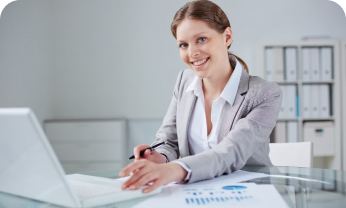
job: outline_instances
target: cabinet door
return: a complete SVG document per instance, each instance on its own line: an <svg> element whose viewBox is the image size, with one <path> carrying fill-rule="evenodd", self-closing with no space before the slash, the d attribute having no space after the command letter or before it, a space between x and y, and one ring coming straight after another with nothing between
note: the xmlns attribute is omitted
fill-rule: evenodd
<svg viewBox="0 0 346 208"><path fill-rule="evenodd" d="M60 161L97 161L118 160L123 160L123 151L125 150L120 142L83 142L69 143L53 143L52 146L54 150Z"/></svg>
<svg viewBox="0 0 346 208"><path fill-rule="evenodd" d="M68 142L73 141L118 141L124 139L125 131L125 122L121 120L117 121L76 121L48 122L45 123L45 129L47 136L50 141L61 141L59 142L66 141Z"/></svg>
<svg viewBox="0 0 346 208"><path fill-rule="evenodd" d="M124 167L123 166L121 163L117 162L112 162L108 163L62 163L62 167L64 168L66 174L79 173L90 171L106 170L110 170L119 169L119 170Z"/></svg>

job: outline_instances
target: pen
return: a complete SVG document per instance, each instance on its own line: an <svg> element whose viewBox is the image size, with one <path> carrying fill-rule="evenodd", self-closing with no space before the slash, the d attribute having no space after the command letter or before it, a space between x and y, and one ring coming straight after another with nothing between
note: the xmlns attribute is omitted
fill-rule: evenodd
<svg viewBox="0 0 346 208"><path fill-rule="evenodd" d="M141 151L140 150L140 154L141 158L143 156L145 151L149 149L151 151L153 151L162 146L167 144L167 142L161 142L161 143L154 145L151 147L145 149ZM128 159L130 160L135 158L135 156L133 155Z"/></svg>

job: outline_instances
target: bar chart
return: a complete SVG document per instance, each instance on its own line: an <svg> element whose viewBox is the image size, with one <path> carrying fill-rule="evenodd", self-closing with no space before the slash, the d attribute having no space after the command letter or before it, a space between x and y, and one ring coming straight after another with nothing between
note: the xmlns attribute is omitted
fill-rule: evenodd
<svg viewBox="0 0 346 208"><path fill-rule="evenodd" d="M181 199L185 200L184 204L192 206L204 206L208 207L215 206L228 206L233 205L233 206L237 205L242 206L246 204L254 204L259 201L256 199L247 186L235 185L229 185L231 186L213 187L204 187L198 188L199 187L189 188L183 188L181 191Z"/></svg>

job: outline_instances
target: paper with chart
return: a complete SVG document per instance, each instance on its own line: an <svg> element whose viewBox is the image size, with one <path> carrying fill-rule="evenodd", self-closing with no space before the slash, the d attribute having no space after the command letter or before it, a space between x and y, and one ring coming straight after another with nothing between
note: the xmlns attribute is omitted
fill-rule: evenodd
<svg viewBox="0 0 346 208"><path fill-rule="evenodd" d="M254 194L254 187L256 187L256 184L234 184L236 185L216 186L197 186L182 188L171 195L176 199L175 205L178 207L184 207L182 206L191 207L201 207L199 206L208 207L239 207L254 207L260 203L261 203L261 199Z"/></svg>
<svg viewBox="0 0 346 208"><path fill-rule="evenodd" d="M249 180L256 178L267 177L268 175L260 173L253 173L245 171L238 171L231 174L222 176L211 180L208 180L186 185L175 184L171 184L163 188L163 192L152 197L134 206L135 208L148 207L154 208L157 207L223 207L263 207L267 208L274 207L288 207L280 195L272 185L257 185L253 183L237 183L239 182Z"/></svg>
<svg viewBox="0 0 346 208"><path fill-rule="evenodd" d="M202 207L209 208L216 207L221 208L225 207L240 208L276 208L278 207L283 208L288 207L280 195L272 185L257 185L253 183L240 183L238 184L219 186L200 186L198 185L185 187L181 186L172 187L164 192L145 201L135 206L136 208L143 207L163 207Z"/></svg>

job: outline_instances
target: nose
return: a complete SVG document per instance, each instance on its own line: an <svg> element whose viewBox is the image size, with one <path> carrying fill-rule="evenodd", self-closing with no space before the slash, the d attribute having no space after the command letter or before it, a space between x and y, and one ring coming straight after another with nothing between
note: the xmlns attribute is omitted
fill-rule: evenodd
<svg viewBox="0 0 346 208"><path fill-rule="evenodd" d="M189 56L193 58L198 56L200 53L199 48L197 47L198 46L190 45L189 50Z"/></svg>

